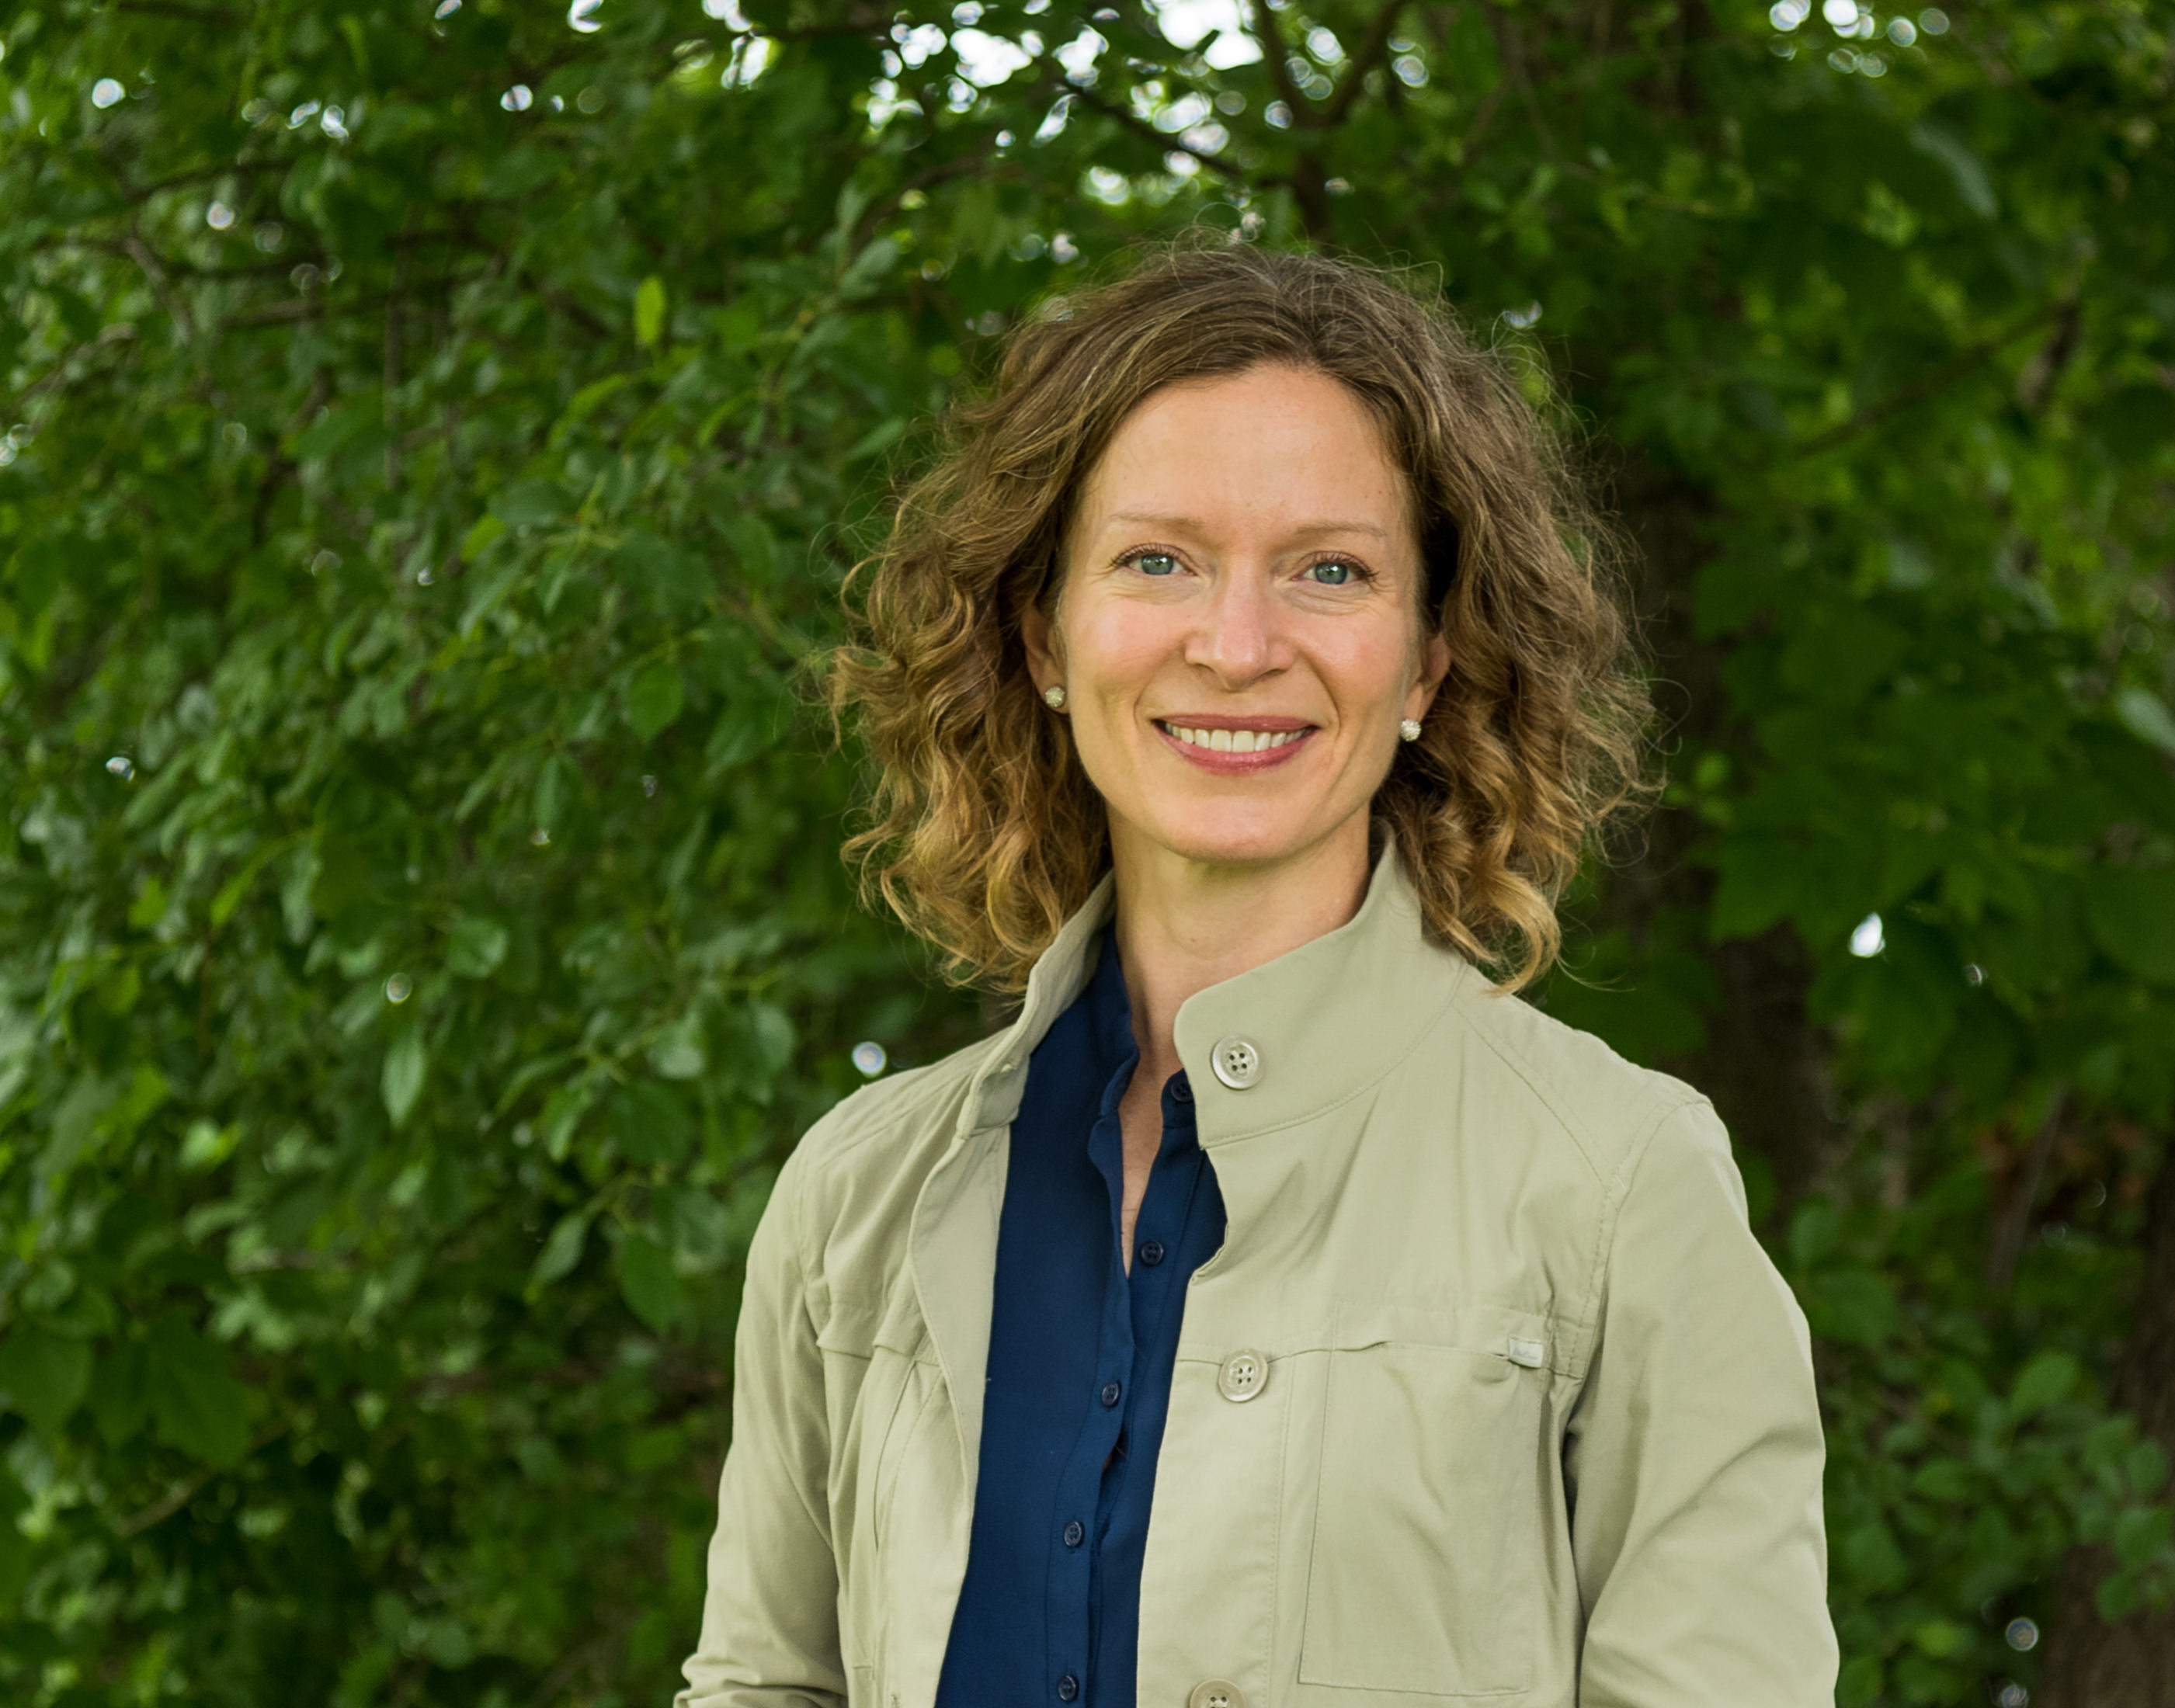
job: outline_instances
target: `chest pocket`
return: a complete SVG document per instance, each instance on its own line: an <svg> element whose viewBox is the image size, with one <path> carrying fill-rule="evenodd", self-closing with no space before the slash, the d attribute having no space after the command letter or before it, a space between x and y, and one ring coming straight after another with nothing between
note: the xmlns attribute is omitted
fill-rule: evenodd
<svg viewBox="0 0 2175 1708"><path fill-rule="evenodd" d="M1538 1439L1549 1346L1545 1318L1493 1307L1435 1309L1373 1306L1340 1312L1331 1353L1299 1672L1301 1683L1420 1698L1511 1696L1528 1687L1538 1628L1548 1446Z"/></svg>

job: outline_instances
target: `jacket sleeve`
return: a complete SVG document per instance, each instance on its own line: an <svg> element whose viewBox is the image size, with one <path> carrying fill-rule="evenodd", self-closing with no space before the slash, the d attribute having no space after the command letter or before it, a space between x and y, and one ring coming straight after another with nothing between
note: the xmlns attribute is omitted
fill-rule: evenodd
<svg viewBox="0 0 2175 1708"><path fill-rule="evenodd" d="M1666 1115L1636 1163L1608 1246L1595 1348L1565 1445L1574 1553L1587 1622L1580 1672L1579 1708L1831 1708L1838 1653L1825 1602L1826 1560L1821 1500L1824 1444L1805 1321L1787 1286L1749 1232L1743 1190L1721 1123L1702 1101Z"/></svg>
<svg viewBox="0 0 2175 1708"><path fill-rule="evenodd" d="M786 1164L751 1242L735 1342L731 1441L721 1476L718 1521L708 1554L708 1586L699 1645L683 1668L689 1685L675 1697L675 1708L838 1708L846 1694L838 1630L838 1582L827 1499L828 1449L822 1365L808 1304L806 1266L799 1235L800 1157Z"/></svg>

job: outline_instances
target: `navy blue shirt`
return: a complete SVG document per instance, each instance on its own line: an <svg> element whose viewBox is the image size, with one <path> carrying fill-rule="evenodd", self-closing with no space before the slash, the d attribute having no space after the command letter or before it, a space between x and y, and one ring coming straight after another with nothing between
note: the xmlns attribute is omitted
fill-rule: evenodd
<svg viewBox="0 0 2175 1708"><path fill-rule="evenodd" d="M1114 934L1107 932L1093 979L1034 1050L1012 1131L997 1254L985 1402L970 1552L936 1697L936 1708L1134 1707L1140 1585L1153 1485L1188 1279L1223 1243L1226 1216L1213 1170L1196 1141L1191 1091L1181 1072L1162 1087L1162 1138L1133 1233L1134 1260L1129 1277L1119 1247L1123 1176L1120 1104L1138 1059Z"/></svg>

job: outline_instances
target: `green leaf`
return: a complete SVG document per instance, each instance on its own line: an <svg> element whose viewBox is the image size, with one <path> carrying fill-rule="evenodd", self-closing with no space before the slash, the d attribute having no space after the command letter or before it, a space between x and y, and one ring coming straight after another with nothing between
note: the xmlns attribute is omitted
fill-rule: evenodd
<svg viewBox="0 0 2175 1708"><path fill-rule="evenodd" d="M397 1034L386 1050L381 1076L382 1096L388 1115L395 1129L403 1125L415 1105L424 1085L429 1065L427 1048L420 1028L412 1026Z"/></svg>
<svg viewBox="0 0 2175 1708"><path fill-rule="evenodd" d="M561 754L549 755L540 768L532 805L534 825L550 833L565 829L567 805L578 793L578 782L570 762Z"/></svg>
<svg viewBox="0 0 2175 1708"><path fill-rule="evenodd" d="M619 1242L618 1270L621 1294L637 1318L655 1331L663 1332L679 1319L686 1307L685 1295L668 1252L657 1240L642 1233L630 1233Z"/></svg>
<svg viewBox="0 0 2175 1708"><path fill-rule="evenodd" d="M485 514L472 525L464 538L459 554L463 562L474 562L493 541L507 532L507 523L496 514Z"/></svg>
<svg viewBox="0 0 2175 1708"><path fill-rule="evenodd" d="M571 507L566 492L555 482L541 480L521 480L502 492L494 502L491 509L510 528L547 525L565 516Z"/></svg>
<svg viewBox="0 0 2175 1708"><path fill-rule="evenodd" d="M2036 1355L2020 1371L2009 1397L2011 1413L2021 1420L2066 1400L2080 1383L2081 1372L2075 1358L2063 1351L2047 1351Z"/></svg>
<svg viewBox="0 0 2175 1708"><path fill-rule="evenodd" d="M1776 840L1747 836L1729 840L1722 850L1720 877L1712 906L1710 930L1717 942L1755 935L1787 916L1800 902L1806 861L1802 849Z"/></svg>
<svg viewBox="0 0 2175 1708"><path fill-rule="evenodd" d="M654 274L644 278L637 288L634 303L634 327L637 342L644 348L654 350L659 342L664 328L666 304L666 290L662 279Z"/></svg>
<svg viewBox="0 0 2175 1708"><path fill-rule="evenodd" d="M709 578L702 563L694 554L645 529L629 529L614 553L614 565L634 586L643 592L654 609L665 612L684 610L702 602L709 591Z"/></svg>
<svg viewBox="0 0 2175 1708"><path fill-rule="evenodd" d="M2167 1508L2160 1506L2132 1507L2124 1510L2116 1521L2111 1539L2118 1564L2134 1570L2167 1548L2170 1543L2172 1515Z"/></svg>
<svg viewBox="0 0 2175 1708"><path fill-rule="evenodd" d="M93 1372L89 1392L90 1408L100 1436L109 1446L118 1446L141 1432L149 1418L150 1359L143 1341L127 1339L97 1361Z"/></svg>
<svg viewBox="0 0 2175 1708"><path fill-rule="evenodd" d="M541 1118L541 1137L546 1154L555 1163L564 1160L579 1120L598 1096L596 1082L585 1077L556 1089L547 1100Z"/></svg>
<svg viewBox="0 0 2175 1708"><path fill-rule="evenodd" d="M654 1196L659 1229L666 1234L675 1259L702 1269L724 1261L730 1251L730 1226L726 1206L708 1188L694 1185L660 1186Z"/></svg>
<svg viewBox="0 0 2175 1708"><path fill-rule="evenodd" d="M904 417L894 417L873 426L844 453L844 460L849 463L859 461L886 449L905 434L910 424Z"/></svg>
<svg viewBox="0 0 2175 1708"><path fill-rule="evenodd" d="M1957 137L1930 122L1921 121L1912 127L1908 136L1912 146L1941 163L1947 170L1957 192L1966 206L1982 219L1992 220L1999 214L1999 203L1983 163Z"/></svg>
<svg viewBox="0 0 2175 1708"><path fill-rule="evenodd" d="M644 741L653 738L678 718L684 702L684 682L679 669L668 660L658 660L642 668L627 688L626 700L627 721Z"/></svg>
<svg viewBox="0 0 2175 1708"><path fill-rule="evenodd" d="M1912 1641L1923 1653L1937 1657L1944 1657L1961 1652L1970 1641L1969 1631L1952 1619L1934 1619L1919 1624L1912 1632Z"/></svg>
<svg viewBox="0 0 2175 1708"><path fill-rule="evenodd" d="M692 1080L701 1076L707 1065L707 1045L700 1016L692 1013L684 1015L661 1031L650 1047L647 1056L653 1069L663 1078L675 1080Z"/></svg>
<svg viewBox="0 0 2175 1708"><path fill-rule="evenodd" d="M555 1223L532 1267L529 1282L531 1290L541 1290L573 1271L581 1260L594 1212L585 1209L566 1214Z"/></svg>
<svg viewBox="0 0 2175 1708"><path fill-rule="evenodd" d="M2085 874L2086 914L2094 940L2113 960L2134 972L2160 983L2175 984L2175 868L2098 868Z"/></svg>
<svg viewBox="0 0 2175 1708"><path fill-rule="evenodd" d="M14 1409L49 1437L56 1436L85 1396L91 1369L90 1348L83 1342L19 1324L0 1344L0 1390Z"/></svg>
<svg viewBox="0 0 2175 1708"><path fill-rule="evenodd" d="M209 910L210 922L214 928L224 925L231 916L252 883L269 860L285 849L285 843L273 843L259 848L227 881L214 897Z"/></svg>
<svg viewBox="0 0 2175 1708"><path fill-rule="evenodd" d="M1877 1272L1860 1266L1847 1266L1820 1272L1806 1288L1804 1302L1808 1317L1819 1337L1857 1346L1880 1346L1895 1331L1898 1319L1898 1306L1892 1287Z"/></svg>
<svg viewBox="0 0 2175 1708"><path fill-rule="evenodd" d="M2175 715L2158 696L2144 686L2134 685L2122 688L2114 697L2115 710L2121 721L2137 736L2165 754L2175 755Z"/></svg>
<svg viewBox="0 0 2175 1708"><path fill-rule="evenodd" d="M500 921L480 915L464 914L456 918L447 932L446 964L449 971L462 978L478 979L488 978L503 962L511 937L506 926Z"/></svg>
<svg viewBox="0 0 2175 1708"><path fill-rule="evenodd" d="M230 1467L240 1461L248 1447L247 1390L228 1373L225 1350L204 1339L175 1316L155 1323L146 1339L146 1392L154 1432L165 1443L217 1467Z"/></svg>
<svg viewBox="0 0 2175 1708"><path fill-rule="evenodd" d="M624 1087L615 1098L613 1125L621 1152L636 1164L674 1163L685 1155L693 1137L693 1124L681 1098L668 1087L651 1080L637 1080Z"/></svg>

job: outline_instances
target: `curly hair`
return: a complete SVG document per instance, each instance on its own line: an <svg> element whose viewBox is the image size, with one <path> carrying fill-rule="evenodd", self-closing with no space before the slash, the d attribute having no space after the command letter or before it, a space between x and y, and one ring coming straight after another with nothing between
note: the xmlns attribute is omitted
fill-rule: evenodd
<svg viewBox="0 0 2175 1708"><path fill-rule="evenodd" d="M1613 575L1615 536L1587 497L1527 393L1546 388L1474 341L1443 305L1361 263L1193 238L1147 250L1122 278L1050 299L1010 332L995 388L951 412L936 461L903 491L887 541L849 580L849 642L830 657L828 699L840 729L856 728L875 767L865 824L845 845L865 888L941 952L952 979L1012 990L1109 865L1108 822L1063 720L1041 715L1021 635L1022 613L1055 601L1067 529L1079 491L1122 421L1158 388L1283 364L1337 379L1366 405L1407 479L1428 577L1424 621L1445 638L1453 663L1418 740L1402 747L1373 804L1418 893L1428 931L1517 989L1547 971L1560 948L1555 903L1603 824L1641 793L1649 707Z"/></svg>

